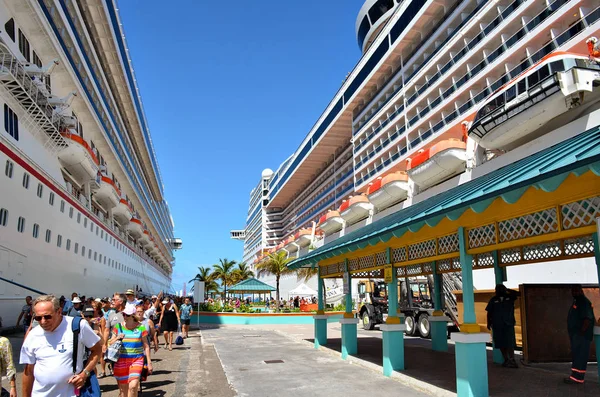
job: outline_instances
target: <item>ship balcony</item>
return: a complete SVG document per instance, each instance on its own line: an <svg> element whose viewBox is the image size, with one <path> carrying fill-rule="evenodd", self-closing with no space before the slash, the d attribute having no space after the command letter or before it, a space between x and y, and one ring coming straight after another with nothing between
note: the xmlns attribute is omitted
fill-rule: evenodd
<svg viewBox="0 0 600 397"><path fill-rule="evenodd" d="M121 194L114 181L110 178L104 175L101 175L99 187L94 193L94 197L101 205L107 209L115 208L120 202L121 198Z"/></svg>
<svg viewBox="0 0 600 397"><path fill-rule="evenodd" d="M378 179L369 186L367 190L367 196L370 202L379 210L381 210L406 199L409 191L408 180L408 175L404 172L395 172Z"/></svg>
<svg viewBox="0 0 600 397"><path fill-rule="evenodd" d="M310 245L312 241L312 231L309 229L302 229L296 233L295 237L295 241L297 245L301 247L305 247Z"/></svg>
<svg viewBox="0 0 600 397"><path fill-rule="evenodd" d="M329 235L338 231L341 230L344 225L344 221L339 212L337 211L330 211L321 217L319 221L318 227L322 230L325 235Z"/></svg>
<svg viewBox="0 0 600 397"><path fill-rule="evenodd" d="M143 233L143 227L142 223L140 219L135 217L132 217L127 227L127 230L132 237L136 238L136 239L141 237Z"/></svg>
<svg viewBox="0 0 600 397"><path fill-rule="evenodd" d="M363 219L368 217L373 208L373 204L371 204L366 196L361 195L352 197L350 199L343 202L339 209L340 215L348 225L353 224Z"/></svg>
<svg viewBox="0 0 600 397"><path fill-rule="evenodd" d="M127 224L132 217L133 216L133 212L126 198L125 199L123 194L118 204L113 208L113 216L116 217L119 222Z"/></svg>
<svg viewBox="0 0 600 397"><path fill-rule="evenodd" d="M71 129L67 132L61 133L68 145L58 152L58 159L61 164L73 177L80 185L96 179L99 171L99 162L97 156L87 142L79 135Z"/></svg>
<svg viewBox="0 0 600 397"><path fill-rule="evenodd" d="M422 189L428 188L464 171L466 162L466 144L460 140L452 139L448 139L437 143L428 149L421 152L411 159L408 159L407 172L410 179Z"/></svg>

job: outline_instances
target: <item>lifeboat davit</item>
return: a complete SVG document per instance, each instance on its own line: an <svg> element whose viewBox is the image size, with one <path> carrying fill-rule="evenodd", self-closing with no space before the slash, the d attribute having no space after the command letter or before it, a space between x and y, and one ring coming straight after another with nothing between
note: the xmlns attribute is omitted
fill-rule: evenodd
<svg viewBox="0 0 600 397"><path fill-rule="evenodd" d="M404 172L395 172L382 177L384 178L379 178L368 187L367 194L368 199L378 210L382 210L407 198L409 189L408 184L408 175Z"/></svg>
<svg viewBox="0 0 600 397"><path fill-rule="evenodd" d="M126 198L122 193L119 203L113 208L113 216L121 223L127 223L131 219L133 215L133 211Z"/></svg>
<svg viewBox="0 0 600 397"><path fill-rule="evenodd" d="M106 209L115 208L119 203L121 199L121 194L113 179L109 177L104 174L101 174L99 186L94 193L94 198Z"/></svg>
<svg viewBox="0 0 600 397"><path fill-rule="evenodd" d="M329 235L338 231L341 230L344 224L344 220L340 215L339 211L330 211L321 217L319 221L318 227L322 230L325 235Z"/></svg>
<svg viewBox="0 0 600 397"><path fill-rule="evenodd" d="M75 179L78 183L82 184L92 180L95 180L99 171L99 163L97 155L85 140L72 128L61 134L69 145L58 152L58 159L61 164Z"/></svg>
<svg viewBox="0 0 600 397"><path fill-rule="evenodd" d="M302 229L296 233L295 237L295 241L297 245L301 247L305 247L310 245L312 241L312 231L309 229Z"/></svg>
<svg viewBox="0 0 600 397"><path fill-rule="evenodd" d="M510 150L574 120L598 108L600 103L600 90L597 86L600 82L600 65L592 58L581 55L562 52L555 52L545 57L539 62L489 96L478 110L474 120L468 130L468 135L486 149Z"/></svg>
<svg viewBox="0 0 600 397"><path fill-rule="evenodd" d="M128 223L127 229L130 235L137 239L141 237L143 233L143 226L141 220L137 217L135 216L130 219L129 225Z"/></svg>
<svg viewBox="0 0 600 397"><path fill-rule="evenodd" d="M363 195L355 196L347 200L345 200L339 208L340 215L348 225L350 225L368 217L370 212L373 208L373 206L369 201L367 197Z"/></svg>
<svg viewBox="0 0 600 397"><path fill-rule="evenodd" d="M428 149L419 153L411 159L408 160L407 171L408 176L422 189L435 185L447 179L464 171L466 162L466 143L456 139L449 139L437 143Z"/></svg>

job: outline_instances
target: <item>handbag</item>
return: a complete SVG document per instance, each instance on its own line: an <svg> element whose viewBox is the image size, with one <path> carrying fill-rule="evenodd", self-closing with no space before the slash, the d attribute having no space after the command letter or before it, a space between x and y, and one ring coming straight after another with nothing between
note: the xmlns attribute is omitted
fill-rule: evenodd
<svg viewBox="0 0 600 397"><path fill-rule="evenodd" d="M180 325L178 328L178 335L175 340L175 344L178 345L182 345L184 344L184 340L182 336L181 329Z"/></svg>
<svg viewBox="0 0 600 397"><path fill-rule="evenodd" d="M117 340L107 348L106 355L105 359L113 363L116 363L119 359L122 348L122 342L121 340ZM118 323L119 331L122 333L121 325L119 324Z"/></svg>
<svg viewBox="0 0 600 397"><path fill-rule="evenodd" d="M79 397L100 397L101 393L99 384L98 380L96 376L95 370L93 370L82 387L79 390ZM72 322L73 342L73 354L72 358L73 364L73 373L76 374L77 370L76 371L78 352L79 342L80 324L83 319L79 318L80 319L74 318ZM84 366L86 364L84 361Z"/></svg>

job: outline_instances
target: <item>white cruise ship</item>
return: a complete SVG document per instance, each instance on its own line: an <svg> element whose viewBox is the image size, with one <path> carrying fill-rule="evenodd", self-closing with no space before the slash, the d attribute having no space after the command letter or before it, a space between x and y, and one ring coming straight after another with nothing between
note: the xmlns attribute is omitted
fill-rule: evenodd
<svg viewBox="0 0 600 397"><path fill-rule="evenodd" d="M497 168L541 150L599 124L597 65L587 53L599 45L591 36L600 36L600 10L597 2L589 0L365 0L356 20L356 36L362 56L296 151L274 172L265 170L257 187L253 190L245 230L232 231L232 237L244 240L244 260L249 263L260 261L268 252L283 251L295 258L377 220ZM508 285L512 286L524 282L594 282L598 276L590 252L586 258L573 259L568 266L563 262L548 263L544 280L534 277L536 272L525 259L509 269ZM592 70L586 81L588 89L562 90L565 80L579 68ZM494 288L494 277L492 269L475 272L475 288ZM298 283L292 275L283 288L282 296ZM577 128L559 129L568 123L578 123ZM536 107L524 100L544 101ZM493 130L507 119L507 124Z"/></svg>
<svg viewBox="0 0 600 397"><path fill-rule="evenodd" d="M0 0L0 100L4 123L0 130L0 312L5 326L12 326L27 295L46 293L69 296L74 291L90 296L104 296L130 288L147 294L170 290L172 269L174 262L173 250L181 247L181 241L173 236L173 223L164 194L161 177L116 5L115 0L64 1L51 0Z"/></svg>

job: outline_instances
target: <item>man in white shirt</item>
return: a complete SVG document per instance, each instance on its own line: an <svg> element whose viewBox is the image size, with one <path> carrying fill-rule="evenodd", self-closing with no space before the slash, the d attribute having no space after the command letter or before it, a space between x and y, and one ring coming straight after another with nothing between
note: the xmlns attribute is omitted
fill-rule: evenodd
<svg viewBox="0 0 600 397"><path fill-rule="evenodd" d="M133 290L132 289L128 289L125 293L127 301L126 302L126 307L131 306L135 312L136 307L141 302L135 298L135 294Z"/></svg>
<svg viewBox="0 0 600 397"><path fill-rule="evenodd" d="M76 397L75 389L81 388L94 369L100 355L101 349L100 339L86 322L82 321L80 325L79 343L76 369L77 373L73 375L73 342L72 321L80 321L80 318L74 318L62 315L58 298L52 295L43 295L34 300L33 307L35 315L34 319L41 325L31 330L24 342L20 354L20 363L25 365L22 380L22 389L24 397ZM91 351L85 368L83 364L84 346Z"/></svg>

